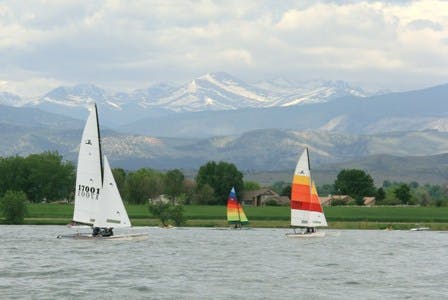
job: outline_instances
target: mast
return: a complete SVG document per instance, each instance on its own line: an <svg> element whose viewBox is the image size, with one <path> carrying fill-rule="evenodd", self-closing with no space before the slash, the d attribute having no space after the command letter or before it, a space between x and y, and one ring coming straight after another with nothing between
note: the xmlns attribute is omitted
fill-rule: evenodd
<svg viewBox="0 0 448 300"><path fill-rule="evenodd" d="M306 147L307 158L309 174L309 196L311 200L312 194L312 187L313 183L312 179L311 170L310 160L309 151L308 147ZM308 226L306 226L312 228L315 226L309 226L312 225L310 221L311 218L309 214L308 217Z"/></svg>
<svg viewBox="0 0 448 300"><path fill-rule="evenodd" d="M97 130L99 146L100 166L101 174L101 182L103 182L104 178L103 158L102 152L101 139L99 124L99 120L97 106L95 102L94 105L96 115L97 129Z"/></svg>
<svg viewBox="0 0 448 300"><path fill-rule="evenodd" d="M240 204L238 200L238 198L236 194L236 190L235 192L235 199L237 203L237 207L239 224L241 225L242 222L241 221L240 211L239 207L240 209Z"/></svg>

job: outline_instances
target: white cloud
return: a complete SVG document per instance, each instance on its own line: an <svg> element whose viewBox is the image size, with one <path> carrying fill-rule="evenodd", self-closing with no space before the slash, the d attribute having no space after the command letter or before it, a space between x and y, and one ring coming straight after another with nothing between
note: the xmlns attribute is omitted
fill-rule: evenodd
<svg viewBox="0 0 448 300"><path fill-rule="evenodd" d="M15 91L27 93L43 89L36 85L45 86L62 83L92 82L108 87L144 87L149 82L165 80L174 81L185 80L211 71L227 71L248 81L283 75L300 79L321 78L351 80L380 85L390 88L418 87L448 81L448 1L386 2L349 1L340 3L329 1L324 2L259 0L247 1L176 1L42 1L24 2L11 0L0 2L0 66L0 81L15 82Z"/></svg>

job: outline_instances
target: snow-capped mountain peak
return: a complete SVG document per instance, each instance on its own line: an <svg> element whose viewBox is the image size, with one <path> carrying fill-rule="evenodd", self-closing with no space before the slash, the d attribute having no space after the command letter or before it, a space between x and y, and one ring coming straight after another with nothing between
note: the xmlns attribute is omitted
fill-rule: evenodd
<svg viewBox="0 0 448 300"><path fill-rule="evenodd" d="M213 110L234 110L244 108L255 108L299 105L330 101L335 98L346 96L366 97L367 93L362 90L342 81L330 81L314 80L302 82L286 78L280 77L265 81L251 84L224 72L217 72L202 75L182 85L178 86L162 83L155 84L145 89L139 89L129 93L123 92L114 93L93 84L79 84L72 86L61 86L50 91L36 100L32 99L22 100L19 96L6 93L0 93L0 103L19 106L26 105L39 107L54 112L62 112L68 108L84 108L90 106L94 102L101 107L114 111L123 111L130 115L148 114L152 111L172 112L191 111L191 112Z"/></svg>

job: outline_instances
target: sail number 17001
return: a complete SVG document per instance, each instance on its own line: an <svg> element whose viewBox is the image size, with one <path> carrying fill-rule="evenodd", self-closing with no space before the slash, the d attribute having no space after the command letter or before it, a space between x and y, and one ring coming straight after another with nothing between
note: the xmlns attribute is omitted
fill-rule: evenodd
<svg viewBox="0 0 448 300"><path fill-rule="evenodd" d="M93 199L98 199L99 193L100 193L100 189L98 188L82 185L78 185L78 190L77 192L78 196L85 197Z"/></svg>

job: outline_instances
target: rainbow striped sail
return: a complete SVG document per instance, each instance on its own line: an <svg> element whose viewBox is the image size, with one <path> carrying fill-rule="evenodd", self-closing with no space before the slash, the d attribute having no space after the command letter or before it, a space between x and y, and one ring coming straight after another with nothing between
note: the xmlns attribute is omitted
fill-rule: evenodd
<svg viewBox="0 0 448 300"><path fill-rule="evenodd" d="M234 187L232 187L232 188L229 195L227 203L227 219L230 224L247 224L248 220L243 210L241 205L238 201L236 197L236 193Z"/></svg>
<svg viewBox="0 0 448 300"><path fill-rule="evenodd" d="M312 227L327 226L326 219L322 209L315 185L311 180L311 176L308 149L306 148L300 157L295 170L291 190L291 225L301 227Z"/></svg>

